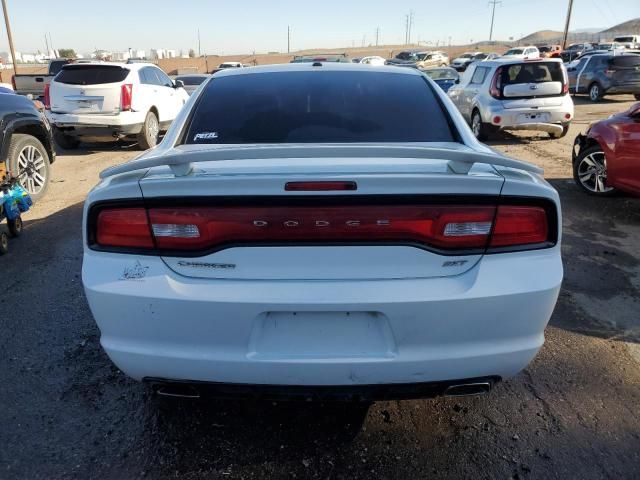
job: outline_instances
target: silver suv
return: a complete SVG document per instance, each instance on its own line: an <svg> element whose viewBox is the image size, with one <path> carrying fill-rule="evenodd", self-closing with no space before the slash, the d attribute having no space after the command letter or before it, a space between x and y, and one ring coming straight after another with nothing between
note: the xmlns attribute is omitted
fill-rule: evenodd
<svg viewBox="0 0 640 480"><path fill-rule="evenodd" d="M503 130L534 130L547 132L553 139L566 135L575 111L568 89L568 83L566 70L560 59L533 59L529 60L501 58L470 65L458 83L448 91L448 95L471 127L473 132L478 139L485 140L494 133Z"/></svg>

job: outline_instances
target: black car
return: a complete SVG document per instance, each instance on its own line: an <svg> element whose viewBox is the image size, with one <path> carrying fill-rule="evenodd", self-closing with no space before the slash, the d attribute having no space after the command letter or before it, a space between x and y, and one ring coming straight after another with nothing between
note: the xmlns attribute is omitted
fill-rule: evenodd
<svg viewBox="0 0 640 480"><path fill-rule="evenodd" d="M628 55L596 54L583 57L574 65L567 69L569 80L569 91L573 94L587 94L590 100L594 102L601 100L603 96L614 94L633 94L637 100L640 100L640 55Z"/></svg>
<svg viewBox="0 0 640 480"><path fill-rule="evenodd" d="M34 202L42 198L48 187L50 179L50 165L55 159L55 154L51 128L43 113L36 108L33 102L26 97L11 93L0 93L0 181L5 177L9 176L17 177L19 182L31 196Z"/></svg>

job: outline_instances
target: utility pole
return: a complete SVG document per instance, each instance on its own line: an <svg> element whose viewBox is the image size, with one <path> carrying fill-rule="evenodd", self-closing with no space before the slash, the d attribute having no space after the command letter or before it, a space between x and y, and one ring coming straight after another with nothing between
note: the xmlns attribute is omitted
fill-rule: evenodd
<svg viewBox="0 0 640 480"><path fill-rule="evenodd" d="M415 13L412 9L407 16L407 44L411 44L411 32L414 21L414 13Z"/></svg>
<svg viewBox="0 0 640 480"><path fill-rule="evenodd" d="M50 32L49 33L49 45L51 49L52 50L55 57L57 57L57 55L54 47L53 44Z"/></svg>
<svg viewBox="0 0 640 480"><path fill-rule="evenodd" d="M573 0L569 0L568 8L565 25L563 36L562 47L564 49L566 49L569 28L571 16L572 12Z"/></svg>
<svg viewBox="0 0 640 480"><path fill-rule="evenodd" d="M490 2L489 0L489 5L492 5L492 11L491 22L490 31L489 42L493 41L492 40L493 31L495 14L495 10L496 4L502 4L502 2L498 0L491 0Z"/></svg>
<svg viewBox="0 0 640 480"><path fill-rule="evenodd" d="M17 75L16 64L17 63L10 26L9 18L6 4L6 0L2 0L2 4L5 22L8 39L12 60L14 75Z"/></svg>
<svg viewBox="0 0 640 480"><path fill-rule="evenodd" d="M49 52L50 52L47 36L45 33L45 39L46 51L46 55L49 56Z"/></svg>
<svg viewBox="0 0 640 480"><path fill-rule="evenodd" d="M197 31L198 43L198 57L201 57L201 45L200 32L198 27Z"/></svg>
<svg viewBox="0 0 640 480"><path fill-rule="evenodd" d="M379 39L380 27L377 27L375 31L375 42L376 48L379 44Z"/></svg>
<svg viewBox="0 0 640 480"><path fill-rule="evenodd" d="M287 29L287 53L290 53L290 44L291 34L290 27L288 24Z"/></svg>

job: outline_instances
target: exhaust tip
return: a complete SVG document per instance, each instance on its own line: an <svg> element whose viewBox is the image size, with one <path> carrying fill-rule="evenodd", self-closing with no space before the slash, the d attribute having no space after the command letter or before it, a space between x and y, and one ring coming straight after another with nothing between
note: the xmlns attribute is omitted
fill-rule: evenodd
<svg viewBox="0 0 640 480"><path fill-rule="evenodd" d="M445 396L455 397L464 396L484 395L490 392L492 386L490 382L478 382L476 383L471 383L465 384L453 385L447 388L444 393Z"/></svg>
<svg viewBox="0 0 640 480"><path fill-rule="evenodd" d="M157 395L165 397L181 398L200 399L200 393L195 388L191 386L173 385L161 385L156 388L155 392Z"/></svg>

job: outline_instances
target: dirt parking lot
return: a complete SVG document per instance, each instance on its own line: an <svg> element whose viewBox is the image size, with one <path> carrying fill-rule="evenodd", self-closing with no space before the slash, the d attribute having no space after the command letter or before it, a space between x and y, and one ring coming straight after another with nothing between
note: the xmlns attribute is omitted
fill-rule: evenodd
<svg viewBox="0 0 640 480"><path fill-rule="evenodd" d="M61 153L53 167L53 182L46 199L27 215L24 236L12 242L10 255L0 258L0 456L0 478L182 478L500 478L640 478L640 200L623 196L598 200L581 193L571 179L570 151L574 136L590 122L627 108L633 97L618 97L595 105L576 99L577 117L568 136L555 142L536 134L509 135L490 143L497 149L544 167L548 179L560 191L564 213L564 285L540 355L522 374L498 385L488 397L375 403L369 410L333 406L235 402L178 402L160 405L143 386L128 379L112 365L99 346L99 333L86 304L81 285L81 204L103 168L128 160L137 153L135 146L112 144Z"/></svg>

